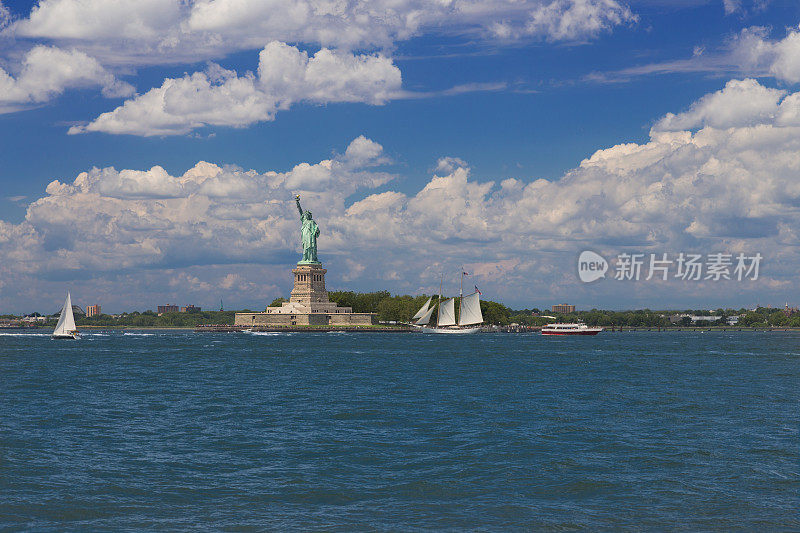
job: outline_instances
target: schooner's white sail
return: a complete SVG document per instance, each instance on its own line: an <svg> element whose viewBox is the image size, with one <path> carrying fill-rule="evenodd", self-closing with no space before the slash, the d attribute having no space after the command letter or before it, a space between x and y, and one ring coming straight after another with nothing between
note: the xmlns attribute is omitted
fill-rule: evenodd
<svg viewBox="0 0 800 533"><path fill-rule="evenodd" d="M450 298L442 301L442 287L440 286L438 305L438 319L430 326L431 316L437 305L428 308L433 298L429 298L425 305L415 316L414 319L420 318L414 323L422 333L453 334L467 334L476 333L482 330L480 325L483 321L479 298L480 292L476 289L474 293L464 297L459 295L459 320L457 325L455 310L455 298ZM470 275L461 269L461 289L463 288L463 276ZM462 290L458 293L463 294Z"/></svg>
<svg viewBox="0 0 800 533"><path fill-rule="evenodd" d="M441 303L439 307L438 323L438 327L456 325L455 316L455 303L454 305L455 298L451 298Z"/></svg>
<svg viewBox="0 0 800 533"><path fill-rule="evenodd" d="M426 315L430 309L430 304L432 300L432 297L429 297L427 301L422 308L420 308L418 312L412 317L411 321L417 320L421 318Z"/></svg>
<svg viewBox="0 0 800 533"><path fill-rule="evenodd" d="M73 314L70 292L68 292L64 305L61 311L60 318L52 335L55 339L59 337L66 338L75 338L76 327Z"/></svg>
<svg viewBox="0 0 800 533"><path fill-rule="evenodd" d="M479 293L476 292L462 298L460 303L459 324L461 326L483 323L483 320L480 305Z"/></svg>
<svg viewBox="0 0 800 533"><path fill-rule="evenodd" d="M432 315L436 307L434 306L433 306L418 320L414 323L417 325L427 325L430 321Z"/></svg>

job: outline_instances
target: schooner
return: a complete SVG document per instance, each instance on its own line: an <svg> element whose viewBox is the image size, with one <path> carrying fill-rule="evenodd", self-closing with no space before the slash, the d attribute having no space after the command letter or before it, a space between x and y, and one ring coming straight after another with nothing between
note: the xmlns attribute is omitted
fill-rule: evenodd
<svg viewBox="0 0 800 533"><path fill-rule="evenodd" d="M428 299L421 309L412 317L413 325L417 327L424 333L461 334L469 334L478 332L482 328L478 326L483 320L480 304L480 293L477 289L471 294L463 297L463 279L464 273L462 270L461 283L461 289L459 298L459 312L458 321L456 321L455 308L455 297L442 301L441 288L439 297L438 314L434 325L430 325L433 314L438 304L431 305L432 297Z"/></svg>

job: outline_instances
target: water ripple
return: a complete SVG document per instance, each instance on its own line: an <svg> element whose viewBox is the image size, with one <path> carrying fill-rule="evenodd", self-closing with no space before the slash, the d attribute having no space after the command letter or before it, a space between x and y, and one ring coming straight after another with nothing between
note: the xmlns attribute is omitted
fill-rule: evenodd
<svg viewBox="0 0 800 533"><path fill-rule="evenodd" d="M800 358L794 334L607 333L592 339L550 339L534 335L481 335L455 339L421 335L296 333L272 335L198 334L184 331L90 332L79 342L50 341L47 334L0 333L0 529L69 530L327 529L342 530L667 530L800 530L800 454L798 450Z"/></svg>

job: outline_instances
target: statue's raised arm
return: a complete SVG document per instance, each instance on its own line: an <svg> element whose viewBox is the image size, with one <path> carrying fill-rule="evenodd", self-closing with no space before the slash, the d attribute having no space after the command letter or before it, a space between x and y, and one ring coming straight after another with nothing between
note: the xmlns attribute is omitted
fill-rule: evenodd
<svg viewBox="0 0 800 533"><path fill-rule="evenodd" d="M301 219L303 215L303 211L300 202L300 196L299 194L295 196L296 202L297 207L301 217Z"/></svg>

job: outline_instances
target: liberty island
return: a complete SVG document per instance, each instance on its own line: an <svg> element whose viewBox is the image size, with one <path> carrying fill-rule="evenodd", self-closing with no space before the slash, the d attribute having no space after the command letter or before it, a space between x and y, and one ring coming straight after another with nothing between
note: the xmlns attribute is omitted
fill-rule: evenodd
<svg viewBox="0 0 800 533"><path fill-rule="evenodd" d="M303 209L300 203L300 195L295 195L296 207L300 213L302 256L293 270L294 283L289 302L284 302L280 307L268 307L262 313L236 313L234 326L267 327L284 326L370 326L378 322L375 313L354 313L351 307L341 307L336 303L329 300L325 282L326 270L318 259L317 250L317 239L321 232L319 226L314 219L311 211Z"/></svg>

